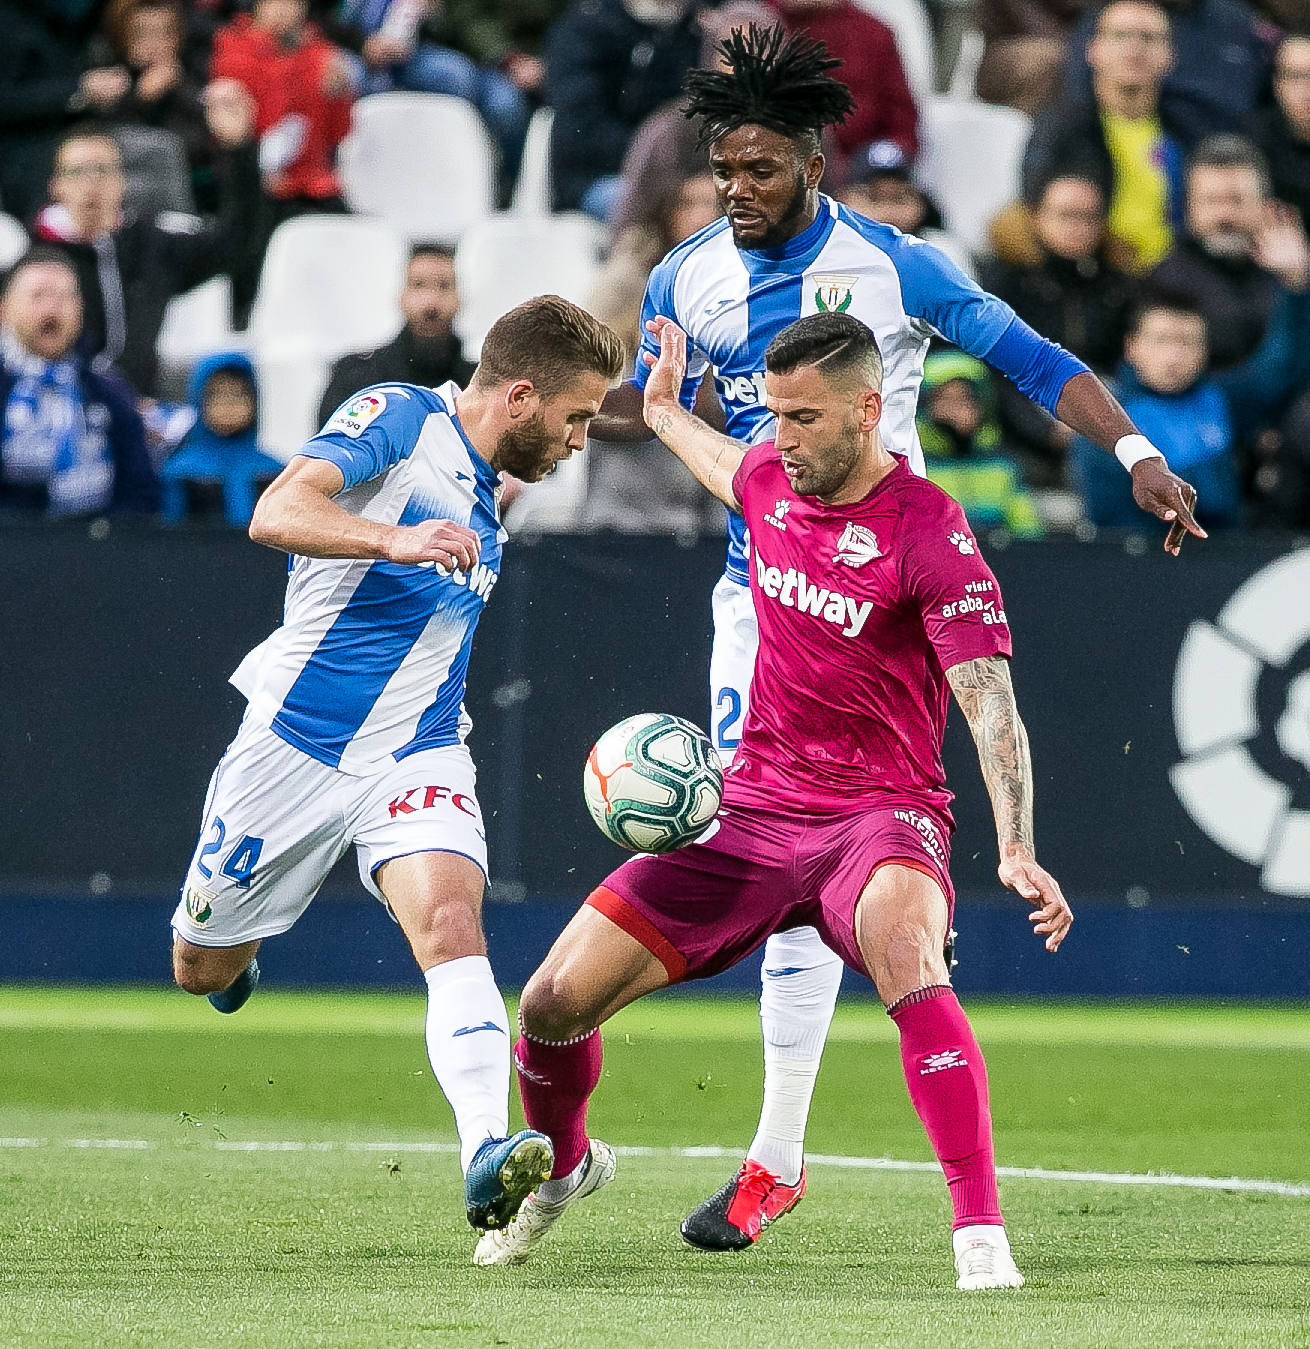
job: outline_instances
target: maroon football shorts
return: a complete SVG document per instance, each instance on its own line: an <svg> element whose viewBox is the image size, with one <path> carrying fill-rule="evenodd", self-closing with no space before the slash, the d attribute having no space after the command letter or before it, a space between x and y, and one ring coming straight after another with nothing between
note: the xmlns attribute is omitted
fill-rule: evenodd
<svg viewBox="0 0 1310 1349"><path fill-rule="evenodd" d="M892 802L841 814L801 815L734 804L721 810L716 829L701 841L667 854L637 856L614 871L586 901L620 926L661 960L672 983L717 974L749 955L774 932L810 924L853 970L868 975L853 930L857 903L872 874L886 864L904 865L925 873L941 887L951 912L955 897L949 874L949 825L922 805Z"/></svg>

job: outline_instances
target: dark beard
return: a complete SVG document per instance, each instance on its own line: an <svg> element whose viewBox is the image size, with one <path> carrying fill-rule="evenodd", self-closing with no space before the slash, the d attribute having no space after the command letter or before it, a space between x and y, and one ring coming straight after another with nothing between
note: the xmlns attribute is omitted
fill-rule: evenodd
<svg viewBox="0 0 1310 1349"><path fill-rule="evenodd" d="M503 432L497 444L494 455L494 465L498 471L506 472L525 482L539 482L553 466L552 443L545 429L543 416L540 411L522 425Z"/></svg>
<svg viewBox="0 0 1310 1349"><path fill-rule="evenodd" d="M759 240L743 246L753 250L775 248L780 246L802 231L809 223L806 219L809 192L803 168L797 177L795 190L782 217L777 224L769 228Z"/></svg>

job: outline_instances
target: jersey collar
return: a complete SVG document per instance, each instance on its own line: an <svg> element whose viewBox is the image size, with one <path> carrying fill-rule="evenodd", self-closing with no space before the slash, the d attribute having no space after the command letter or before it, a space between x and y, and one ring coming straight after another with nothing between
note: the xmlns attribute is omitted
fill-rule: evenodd
<svg viewBox="0 0 1310 1349"><path fill-rule="evenodd" d="M777 247L764 249L738 249L744 263L750 273L779 270L794 272L801 271L812 263L827 241L836 223L836 210L831 200L820 193L818 210L814 222L803 231Z"/></svg>

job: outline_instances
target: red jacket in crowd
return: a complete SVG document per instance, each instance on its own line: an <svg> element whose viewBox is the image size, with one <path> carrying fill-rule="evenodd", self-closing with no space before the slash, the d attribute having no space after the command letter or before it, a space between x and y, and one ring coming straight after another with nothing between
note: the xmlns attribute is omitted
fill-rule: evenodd
<svg viewBox="0 0 1310 1349"><path fill-rule="evenodd" d="M835 143L845 157L873 141L888 140L897 143L912 161L918 150L918 115L890 27L851 0L827 0L826 4L810 0L769 0L790 31L807 31L811 37L823 41L832 55L844 63L831 74L850 88L857 107L845 123L835 129Z"/></svg>
<svg viewBox="0 0 1310 1349"><path fill-rule="evenodd" d="M256 25L249 15L241 15L215 34L210 73L212 79L232 78L247 86L256 103L256 133L261 136L289 115L298 114L307 120L304 142L298 154L268 182L269 195L281 199L297 197L320 199L341 194L334 166L335 149L349 129L353 94L329 94L324 85L329 82L337 51L312 24L303 25L295 44L284 44L275 35Z"/></svg>

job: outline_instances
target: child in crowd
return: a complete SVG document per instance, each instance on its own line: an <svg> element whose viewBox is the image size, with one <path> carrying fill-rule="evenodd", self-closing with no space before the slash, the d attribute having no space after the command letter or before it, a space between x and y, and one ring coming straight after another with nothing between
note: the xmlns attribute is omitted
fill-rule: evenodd
<svg viewBox="0 0 1310 1349"><path fill-rule="evenodd" d="M207 358L196 365L188 389L188 398L195 408L196 420L176 452L164 463L160 476L163 482L162 517L169 522L191 519L220 519L239 529L248 526L259 491L281 471L282 465L257 447L258 398L254 370L248 358L239 353L226 353Z"/></svg>
<svg viewBox="0 0 1310 1349"><path fill-rule="evenodd" d="M1018 537L1041 537L1043 529L1032 499L1024 487L1015 461L1005 452L997 414L995 393L987 367L966 353L952 350L930 354L925 361L917 425L929 479L958 501L975 528L1005 528Z"/></svg>

